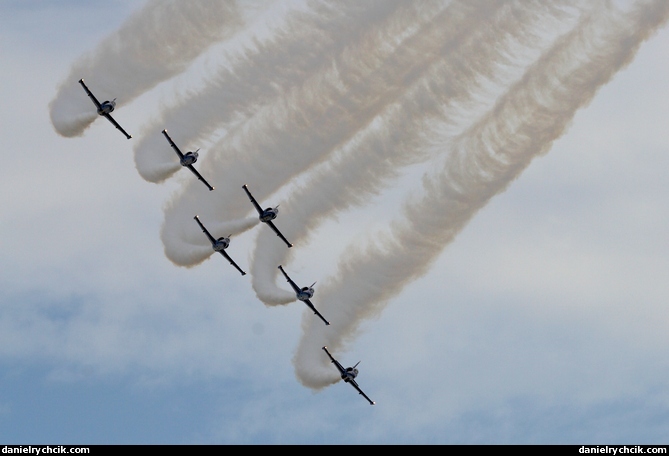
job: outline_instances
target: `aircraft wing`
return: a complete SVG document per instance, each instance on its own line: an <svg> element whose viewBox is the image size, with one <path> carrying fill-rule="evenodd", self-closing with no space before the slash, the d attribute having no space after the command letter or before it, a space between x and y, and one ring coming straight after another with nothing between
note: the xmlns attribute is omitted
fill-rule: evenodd
<svg viewBox="0 0 669 456"><path fill-rule="evenodd" d="M83 78L78 81L80 83L86 92L98 109L101 107L101 104L88 88L85 84Z"/></svg>
<svg viewBox="0 0 669 456"><path fill-rule="evenodd" d="M210 191L214 190L214 187L209 184L199 173L194 167L193 165L188 165L187 168L191 170L197 177L200 181L201 181L208 187Z"/></svg>
<svg viewBox="0 0 669 456"><path fill-rule="evenodd" d="M246 183L245 185L244 183L243 188L247 194L247 195L259 214L259 215L263 215L263 210L252 195L248 189Z"/></svg>
<svg viewBox="0 0 669 456"><path fill-rule="evenodd" d="M361 395L366 399L367 399L370 404L371 405L375 405L375 402L370 399L360 388L355 380L351 379L348 383L350 383L359 393Z"/></svg>
<svg viewBox="0 0 669 456"><path fill-rule="evenodd" d="M130 135L114 120L110 114L104 114L105 117L119 130L125 135L127 139L131 139L131 135Z"/></svg>
<svg viewBox="0 0 669 456"><path fill-rule="evenodd" d="M322 347L322 348L327 354L331 360L332 363L335 364L338 369L342 375L345 373L345 370L341 364L335 359L333 357L328 351L326 346Z"/></svg>
<svg viewBox="0 0 669 456"><path fill-rule="evenodd" d="M220 250L219 253L225 257L230 263L233 266L240 272L242 276L246 274L230 257L224 250Z"/></svg>
<svg viewBox="0 0 669 456"><path fill-rule="evenodd" d="M273 223L272 221L268 221L264 223L267 223L270 227L277 235L279 237L286 243L289 248L293 246L282 234L278 229Z"/></svg>
<svg viewBox="0 0 669 456"><path fill-rule="evenodd" d="M288 283L290 284L296 293L299 293L301 290L301 288L296 285L295 282L292 281L283 269L281 265L278 266L280 267L278 267L286 278Z"/></svg>
<svg viewBox="0 0 669 456"><path fill-rule="evenodd" d="M196 215L194 218L205 234L213 245L215 244L216 240L208 231L204 226L199 219L200 218Z"/></svg>
<svg viewBox="0 0 669 456"><path fill-rule="evenodd" d="M330 325L330 324L318 311L308 299L304 301L307 305L308 306L313 310L315 314L323 320L326 325Z"/></svg>
<svg viewBox="0 0 669 456"><path fill-rule="evenodd" d="M168 134L166 129L165 128L162 132L171 146L175 151L179 157L181 159L184 155L176 145Z"/></svg>

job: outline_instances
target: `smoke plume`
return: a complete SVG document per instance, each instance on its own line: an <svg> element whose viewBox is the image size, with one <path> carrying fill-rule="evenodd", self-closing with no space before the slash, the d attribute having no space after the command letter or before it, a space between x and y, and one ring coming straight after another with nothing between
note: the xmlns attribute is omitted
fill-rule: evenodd
<svg viewBox="0 0 669 456"><path fill-rule="evenodd" d="M268 306L287 305L297 299L276 270L281 263L289 273L292 256L328 220L351 208L362 207L391 188L409 167L423 169L423 178L409 189L386 233L369 233L368 239L343 247L335 274L320 280L313 303L332 324L327 327L306 308L302 324L303 333L293 360L299 381L316 390L339 380L320 347L327 345L335 355L352 343L363 321L380 315L387 303L409 283L422 276L480 208L517 178L534 158L549 151L554 141L563 135L576 112L590 102L600 88L633 59L637 49L669 18L669 3L663 0L637 0L624 7L610 1L433 0L406 2L398 0L277 2L267 8L281 8L280 18L241 4L200 0L182 7L180 2L151 2L91 53L74 64L72 74L50 106L55 130L66 136L80 135L96 116L75 81L86 76L103 97L116 93L124 104L164 80L177 76L214 43L224 43L225 52L199 89L177 95L148 121L134 149L138 173L149 182L164 182L181 167L159 131L166 127L179 146L204 148L198 169L216 189L211 195L197 179L191 179L167 202L161 236L167 257L179 266L196 266L213 252L192 218L197 213L214 236L238 235L260 223L241 186L246 183L262 207L276 206L275 195L282 192L281 214L274 222L295 247L289 250L267 226L259 229L249 271L256 296Z"/></svg>

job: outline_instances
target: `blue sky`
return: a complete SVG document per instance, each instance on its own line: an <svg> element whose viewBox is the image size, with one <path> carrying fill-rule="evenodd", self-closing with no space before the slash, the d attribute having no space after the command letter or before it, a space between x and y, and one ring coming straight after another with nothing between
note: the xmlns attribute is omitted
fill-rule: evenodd
<svg viewBox="0 0 669 456"><path fill-rule="evenodd" d="M308 314L301 303L270 307L257 299L248 276L242 278L217 256L185 269L167 260L160 235L165 209L192 177L181 173L159 185L145 181L136 170L133 147L166 103L217 65L213 55L197 61L189 71L118 108L114 117L135 137L129 141L100 118L78 138L59 137L51 124L48 107L76 60L123 24L141 5L134 2L69 2L50 5L44 2L3 2L0 6L0 47L6 64L2 74L2 166L0 334L0 440L6 444L79 443L335 444L340 443L666 443L669 423L667 341L669 187L667 183L669 96L669 32L666 25L641 46L632 63L615 75L573 119L565 135L477 213L421 277L404 287L375 317L362 320L359 329L335 355L347 367L361 360L359 384L378 404L373 408L341 381L316 392L300 384L293 362ZM349 245L393 219L404 199L399 185L324 224L306 243L296 246L290 269L296 281L325 283ZM260 227L234 237L230 252L241 265L248 265ZM290 185L272 198L285 199ZM403 177L403 184L414 178L412 168ZM290 205L277 221L289 218Z"/></svg>

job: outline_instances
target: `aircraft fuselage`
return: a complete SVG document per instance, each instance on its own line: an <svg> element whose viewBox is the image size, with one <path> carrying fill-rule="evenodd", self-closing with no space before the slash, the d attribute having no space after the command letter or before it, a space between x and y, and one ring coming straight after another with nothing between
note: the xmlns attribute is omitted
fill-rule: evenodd
<svg viewBox="0 0 669 456"><path fill-rule="evenodd" d="M182 158L180 160L180 164L183 166L188 166L193 164L197 161L198 157L198 153L196 152L189 152L185 154L184 154Z"/></svg>
<svg viewBox="0 0 669 456"><path fill-rule="evenodd" d="M114 111L115 105L115 100L110 101L108 100L102 103L101 103L99 108L97 109L97 113L100 115L104 115L109 114Z"/></svg>
<svg viewBox="0 0 669 456"><path fill-rule="evenodd" d="M358 370L354 368L349 367L348 369L347 367L345 372L341 374L341 378L347 383L354 379L357 375L358 374Z"/></svg>
<svg viewBox="0 0 669 456"><path fill-rule="evenodd" d="M304 301L308 300L312 298L314 294L314 289L310 287L303 287L296 295L299 300Z"/></svg>
<svg viewBox="0 0 669 456"><path fill-rule="evenodd" d="M259 218L261 222L267 222L273 220L277 217L278 213L278 208L268 208L264 210L262 214Z"/></svg>
<svg viewBox="0 0 669 456"><path fill-rule="evenodd" d="M218 252L224 250L229 247L230 239L225 237L221 237L216 240L212 245L213 249Z"/></svg>

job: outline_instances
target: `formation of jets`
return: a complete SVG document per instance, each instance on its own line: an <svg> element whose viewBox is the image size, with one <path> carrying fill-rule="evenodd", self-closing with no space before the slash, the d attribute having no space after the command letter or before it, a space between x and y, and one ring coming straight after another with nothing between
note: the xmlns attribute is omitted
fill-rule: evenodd
<svg viewBox="0 0 669 456"><path fill-rule="evenodd" d="M258 213L260 221L268 225L275 233L289 248L294 247L281 232L272 221L276 219L279 211L278 206L262 209L246 185L241 186ZM226 250L230 244L230 235L216 238L208 231L196 214L194 219L210 242L213 250L219 253L243 276L247 273L227 254ZM197 161L199 149L183 154L164 128L162 133L179 158L180 165L189 169L211 191L215 190L192 165ZM331 323L316 309L311 300L314 295L314 286L316 282L307 287L300 287L290 278L281 265L277 268L282 272L288 282L295 292L297 299L305 303L328 327ZM86 85L82 77L79 82L96 107L97 114L106 118L130 140L131 137L114 119L111 115L116 106L116 99L100 103ZM325 346L322 348L337 368L343 381L352 385L371 405L375 404L360 388L355 380L358 374L357 363L353 367L344 368L330 353Z"/></svg>

